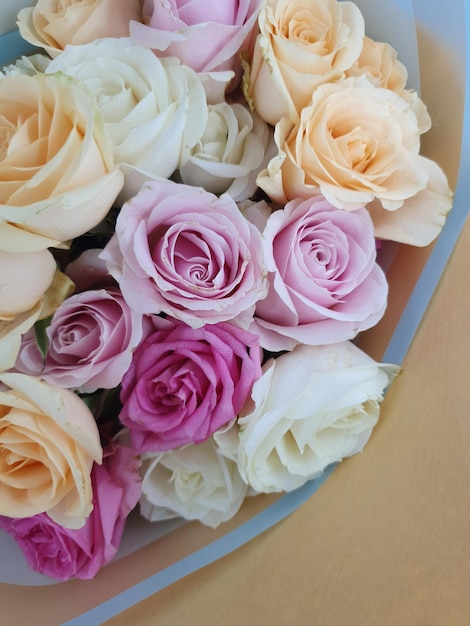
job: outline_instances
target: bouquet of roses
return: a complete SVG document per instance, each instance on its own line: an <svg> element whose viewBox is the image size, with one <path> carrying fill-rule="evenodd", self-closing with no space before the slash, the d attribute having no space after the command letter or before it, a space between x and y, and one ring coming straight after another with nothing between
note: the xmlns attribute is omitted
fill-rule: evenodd
<svg viewBox="0 0 470 626"><path fill-rule="evenodd" d="M31 567L59 579L90 578L116 554L127 516L137 503L143 516L153 521L179 517L215 526L235 515L247 495L294 490L333 463L361 451L378 419L380 402L398 367L376 362L351 342L357 334L377 324L386 309L387 281L379 263L382 239L424 247L439 234L451 205L451 192L440 166L420 154L420 135L430 128L430 117L417 94L406 87L407 73L391 46L367 38L362 12L352 2L333 0L250 0L221 2L169 0L95 0L85 3L63 2L53 9L47 0L19 12L18 23L21 35L43 51L2 68L0 91L0 525L19 542Z"/></svg>

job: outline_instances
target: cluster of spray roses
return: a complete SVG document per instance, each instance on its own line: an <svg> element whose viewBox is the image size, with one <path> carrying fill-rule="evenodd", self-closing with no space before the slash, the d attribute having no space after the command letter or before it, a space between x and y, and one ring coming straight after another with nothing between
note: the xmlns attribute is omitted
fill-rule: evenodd
<svg viewBox="0 0 470 626"><path fill-rule="evenodd" d="M23 38L47 51L3 68L0 85L0 409L0 525L19 542L32 568L58 578L91 577L116 554L126 517L139 501L141 514L152 521L181 516L215 526L235 515L248 493L292 490L322 473L328 465L362 450L378 418L380 400L398 368L377 363L351 343L358 333L377 324L386 309L387 280L376 259L376 237L424 246L438 235L452 197L440 167L419 154L419 137L429 126L429 115L416 93L406 90L406 71L390 47L365 38L363 17L354 3L331 0L248 0L211 4L207 2L96 0L87 4L63 2L54 13L46 0L39 0L34 7L21 10L18 24Z"/></svg>

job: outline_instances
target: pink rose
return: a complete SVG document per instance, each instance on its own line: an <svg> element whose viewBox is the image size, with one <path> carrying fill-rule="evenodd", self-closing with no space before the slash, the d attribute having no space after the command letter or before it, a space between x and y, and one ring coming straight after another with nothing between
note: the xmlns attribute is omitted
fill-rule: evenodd
<svg viewBox="0 0 470 626"><path fill-rule="evenodd" d="M253 384L261 375L259 340L257 336L227 323L208 325L196 330L180 322L167 320L167 324L146 338L135 352L132 364L122 381L121 399L124 405L119 418L129 429L133 445L139 451L165 451L191 443L200 443L235 417L250 396Z"/></svg>
<svg viewBox="0 0 470 626"><path fill-rule="evenodd" d="M105 262L100 257L102 250L101 248L93 248L86 250L75 260L67 264L65 271L66 275L72 280L75 285L75 291L80 292L91 289L104 288L117 285L115 281L110 275Z"/></svg>
<svg viewBox="0 0 470 626"><path fill-rule="evenodd" d="M102 253L110 272L119 283L124 297L131 307L144 314L166 313L194 327L240 317L239 322L247 327L251 320L255 303L267 293L261 234L240 212L232 198L227 195L218 197L202 189L165 181L147 183L140 193L123 206L117 220L115 234Z"/></svg>
<svg viewBox="0 0 470 626"><path fill-rule="evenodd" d="M296 343L315 345L335 343L353 338L357 333L375 325L384 313L388 289L385 275L375 262L376 252L372 221L364 208L349 213L335 208L319 195L306 200L292 200L281 210L275 211L268 219L264 232L270 286L267 298L257 304L254 329L261 334L261 345L271 350L291 349Z"/></svg>
<svg viewBox="0 0 470 626"><path fill-rule="evenodd" d="M48 342L47 354L44 359L36 343L34 331L30 330L24 337L15 368L22 372L41 377L47 381L65 388L76 388L83 392L90 392L100 388L114 388L119 384L132 359L132 351L142 338L142 317L127 305L117 286L106 289L97 289L75 294L64 301L56 310L46 331Z"/></svg>
<svg viewBox="0 0 470 626"><path fill-rule="evenodd" d="M111 444L105 451L102 465L94 464L92 472L93 500L94 508L83 527L75 530L65 528L53 521L44 513L27 518L19 519L0 517L0 526L17 541L23 552L31 569L62 581L72 578L88 579L93 578L100 568L109 562L115 555L120 543L126 519L129 513L136 506L141 494L141 482L139 474L139 462L134 452L128 448Z"/></svg>
<svg viewBox="0 0 470 626"><path fill-rule="evenodd" d="M246 48L247 41L256 23L261 0L227 0L210 3L205 0L144 0L143 13L148 21L147 26L135 21L130 24L131 38L137 43L154 50L158 56L177 56L182 63L191 67L197 72L208 72L233 70L239 79L241 71L239 52Z"/></svg>

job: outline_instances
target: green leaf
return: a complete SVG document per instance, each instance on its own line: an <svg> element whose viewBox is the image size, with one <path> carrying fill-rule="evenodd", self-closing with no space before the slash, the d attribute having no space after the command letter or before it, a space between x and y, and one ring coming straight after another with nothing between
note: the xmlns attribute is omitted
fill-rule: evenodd
<svg viewBox="0 0 470 626"><path fill-rule="evenodd" d="M45 361L47 355L49 344L49 340L46 331L50 324L52 319L52 315L48 317L43 319L36 322L34 326L35 337L36 343L41 354Z"/></svg>

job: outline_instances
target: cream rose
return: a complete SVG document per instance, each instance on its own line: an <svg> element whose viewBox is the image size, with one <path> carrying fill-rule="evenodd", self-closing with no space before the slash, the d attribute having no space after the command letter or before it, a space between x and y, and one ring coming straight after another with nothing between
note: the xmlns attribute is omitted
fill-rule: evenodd
<svg viewBox="0 0 470 626"><path fill-rule="evenodd" d="M143 494L140 504L141 514L152 522L179 517L191 520L197 520L211 527L215 527L234 516L240 507L247 492L247 487L240 477L236 463L223 455L212 437L197 445L191 444L182 448L162 453L144 453L141 471L143 478L142 488Z"/></svg>
<svg viewBox="0 0 470 626"><path fill-rule="evenodd" d="M13 367L17 358L21 345L21 341L22 335L28 331L32 327L39 317L42 309L42 303L39 301L36 305L29 310L16 316L13 320L0 320L0 372L5 371Z"/></svg>
<svg viewBox="0 0 470 626"><path fill-rule="evenodd" d="M355 63L361 51L364 34L364 20L358 7L353 2L333 0L267 0L263 3L258 19L260 33L257 38L249 71L245 79L245 94L261 117L273 125L284 116L296 121L302 108L307 105L314 90L321 84L342 79L345 71Z"/></svg>
<svg viewBox="0 0 470 626"><path fill-rule="evenodd" d="M18 254L0 251L0 320L11 320L17 315L31 309L40 299L52 283L56 269L55 257L47 250Z"/></svg>
<svg viewBox="0 0 470 626"><path fill-rule="evenodd" d="M141 6L139 0L88 0L84 1L68 0L37 0L34 6L22 9L18 15L18 26L22 37L32 44L45 49L51 57L55 57L64 49L67 44L79 45L98 39L106 37L119 37L129 36L129 25L131 20L141 21Z"/></svg>
<svg viewBox="0 0 470 626"><path fill-rule="evenodd" d="M0 73L0 78L3 78L7 76L22 75L27 75L31 76L45 71L51 60L47 55L38 53L28 56L22 56L13 63L3 67Z"/></svg>
<svg viewBox="0 0 470 626"><path fill-rule="evenodd" d="M45 511L57 523L68 528L80 528L92 510L92 491L90 474L93 462L101 462L102 451L96 422L84 402L71 391L52 386L36 378L16 373L2 373L0 379L6 390L0 391L0 514L23 519Z"/></svg>
<svg viewBox="0 0 470 626"><path fill-rule="evenodd" d="M132 43L129 38L105 39L81 46L68 46L61 55L50 63L46 73L62 72L80 80L95 98L104 118L105 129L113 141L115 161L120 166L125 178L124 187L119 199L121 203L138 193L143 183L150 179L169 178L181 163L187 159L190 151L200 139L206 125L208 112L204 88L197 74L191 69L183 65L175 58L159 59L150 50Z"/></svg>
<svg viewBox="0 0 470 626"><path fill-rule="evenodd" d="M22 336L34 325L37 320L46 318L53 314L56 308L72 293L74 285L68 277L56 268L52 281L47 289L29 309L17 314L12 318L6 316L3 320L0 316L0 372L8 370L14 366L21 346ZM24 301L23 297L24 283L20 282L17 288L12 290ZM46 250L39 253L25 253L25 257L32 255L45 253L49 254ZM44 277L38 276L38 282L44 281ZM30 280L30 276L26 277L26 285ZM36 294L40 291L35 286ZM15 255L19 257L24 255Z"/></svg>
<svg viewBox="0 0 470 626"><path fill-rule="evenodd" d="M271 132L266 124L257 115L238 103L232 104L223 102L209 106L209 111L207 125L202 137L190 152L190 156L179 170L183 183L201 187L217 195L227 193L236 201L242 201L253 195L256 189L256 176L266 165L270 155L273 156L273 144Z"/></svg>
<svg viewBox="0 0 470 626"><path fill-rule="evenodd" d="M115 200L122 186L122 173L114 166L112 144L104 132L102 119L92 98L79 82L59 74L49 76L39 74L32 76L11 76L0 80L0 134L2 141L0 148L0 250L8 252L30 252L43 249L72 239L88 231L103 219Z"/></svg>
<svg viewBox="0 0 470 626"><path fill-rule="evenodd" d="M385 389L398 371L398 366L378 364L350 342L315 347L302 345L267 363L263 376L255 383L252 394L253 406L231 429L217 435L217 441L226 455L236 458L242 478L257 492L292 491L310 479L319 476L330 464L362 451L379 416L379 405Z"/></svg>
<svg viewBox="0 0 470 626"><path fill-rule="evenodd" d="M258 176L257 183L270 197L279 202L299 197L307 197L319 192L334 206L347 210L355 210L377 199L382 208L381 222L387 222L388 214L398 211L406 213L409 226L407 239L403 241L400 230L390 227L386 237L414 245L427 245L440 232L451 205L451 193L444 175L438 166L419 154L421 133L430 126L429 116L418 103L417 97L403 98L390 90L373 86L363 75L318 87L313 94L311 104L303 109L298 123L294 124L283 118L276 127L275 140L280 152ZM413 203L417 194L426 192L427 205L416 212L405 207L407 202Z"/></svg>

